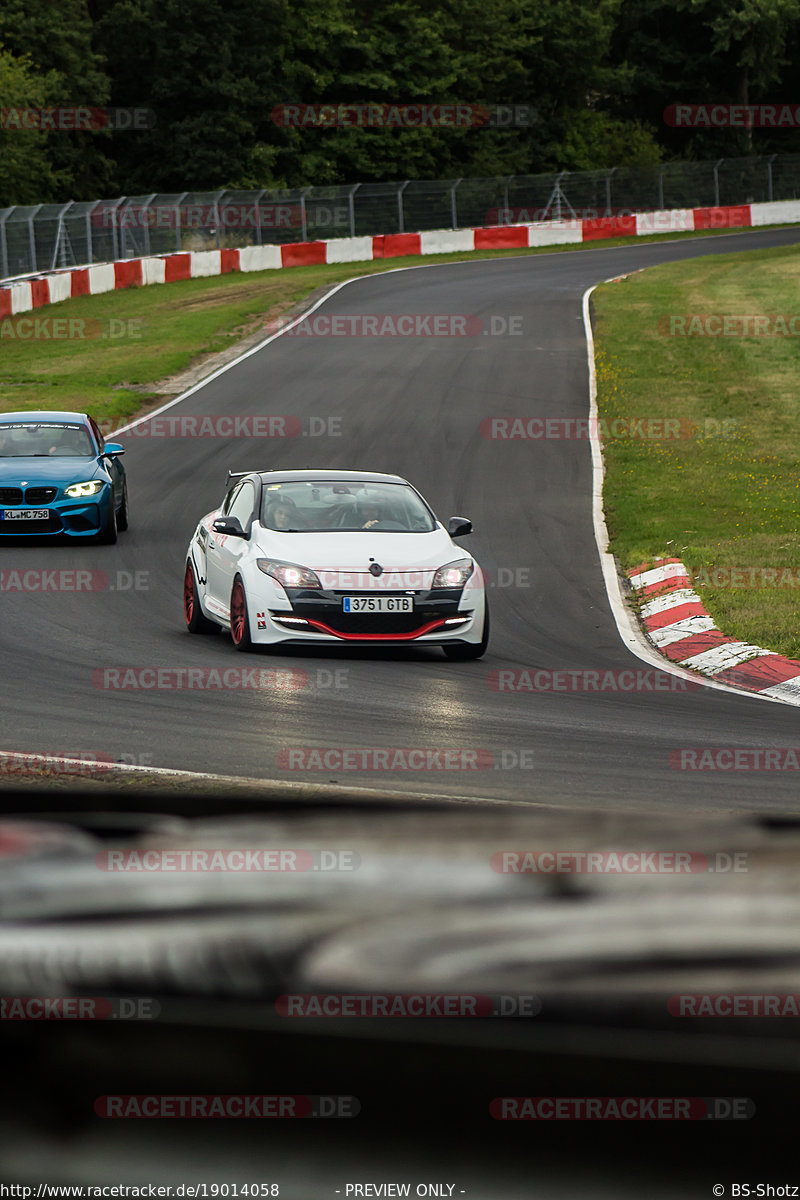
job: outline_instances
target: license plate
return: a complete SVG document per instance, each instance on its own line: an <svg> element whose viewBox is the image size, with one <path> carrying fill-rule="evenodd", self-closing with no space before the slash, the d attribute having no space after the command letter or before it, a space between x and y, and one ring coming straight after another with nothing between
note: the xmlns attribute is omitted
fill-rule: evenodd
<svg viewBox="0 0 800 1200"><path fill-rule="evenodd" d="M343 598L343 609L344 613L357 612L384 613L413 612L414 602L413 597L395 597L349 596Z"/></svg>
<svg viewBox="0 0 800 1200"><path fill-rule="evenodd" d="M13 509L11 510L5 509L0 514L4 520L15 520L19 521L38 520L47 520L51 514L48 509Z"/></svg>

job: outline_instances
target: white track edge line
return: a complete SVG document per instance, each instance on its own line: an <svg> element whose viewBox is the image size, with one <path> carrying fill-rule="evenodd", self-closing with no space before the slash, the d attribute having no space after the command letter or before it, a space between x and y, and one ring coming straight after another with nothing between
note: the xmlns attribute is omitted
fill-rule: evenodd
<svg viewBox="0 0 800 1200"><path fill-rule="evenodd" d="M613 556L609 549L609 538L604 516L602 498L604 474L604 466L598 431L597 389L593 334L589 308L590 298L599 283L595 283L583 293L582 310L586 342L589 380L590 420L589 424L592 461L592 500L594 533L608 599L620 638L629 651L641 660L680 678L691 680L707 688L767 702L800 705L800 697L796 700L784 699L730 686L693 672L682 669L656 651L646 638L625 601Z"/></svg>

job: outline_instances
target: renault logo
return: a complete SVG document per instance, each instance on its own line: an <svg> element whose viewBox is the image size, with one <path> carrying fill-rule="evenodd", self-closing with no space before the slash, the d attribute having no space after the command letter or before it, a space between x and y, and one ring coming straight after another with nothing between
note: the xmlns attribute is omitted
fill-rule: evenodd
<svg viewBox="0 0 800 1200"><path fill-rule="evenodd" d="M383 574L383 570L382 566L378 563L373 561L370 566L369 569L370 574L375 577L379 577Z"/></svg>

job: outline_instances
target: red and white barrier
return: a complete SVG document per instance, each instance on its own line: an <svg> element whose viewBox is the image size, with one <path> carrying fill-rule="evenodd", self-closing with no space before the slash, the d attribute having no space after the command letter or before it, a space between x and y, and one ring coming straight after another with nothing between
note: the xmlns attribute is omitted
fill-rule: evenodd
<svg viewBox="0 0 800 1200"><path fill-rule="evenodd" d="M800 661L790 659L763 648L736 640L723 634L705 608L682 561L676 558L663 558L639 567L628 573L631 583L642 603L639 616L646 634L657 650L669 660L731 686L800 705Z"/></svg>
<svg viewBox="0 0 800 1200"><path fill-rule="evenodd" d="M459 230L443 230L230 249L188 252L125 260L50 273L0 288L0 319L82 295L193 278L216 276L236 271L250 272L310 265L335 264L459 252L567 245L610 238L644 236L668 232L726 228L745 228L800 221L800 200L736 206L672 210L588 219L508 225Z"/></svg>

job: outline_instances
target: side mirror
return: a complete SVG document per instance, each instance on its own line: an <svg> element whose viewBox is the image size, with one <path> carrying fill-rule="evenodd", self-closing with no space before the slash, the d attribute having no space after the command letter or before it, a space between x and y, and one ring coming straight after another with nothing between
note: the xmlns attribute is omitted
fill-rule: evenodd
<svg viewBox="0 0 800 1200"><path fill-rule="evenodd" d="M454 516L449 519L448 526L448 534L453 538L463 536L473 532L472 522L468 519L464 517Z"/></svg>
<svg viewBox="0 0 800 1200"><path fill-rule="evenodd" d="M125 451L121 444L115 443L106 443L100 456L112 459L125 453Z"/></svg>
<svg viewBox="0 0 800 1200"><path fill-rule="evenodd" d="M212 528L217 533L248 540L249 536L242 527L238 518L229 516L214 519Z"/></svg>

